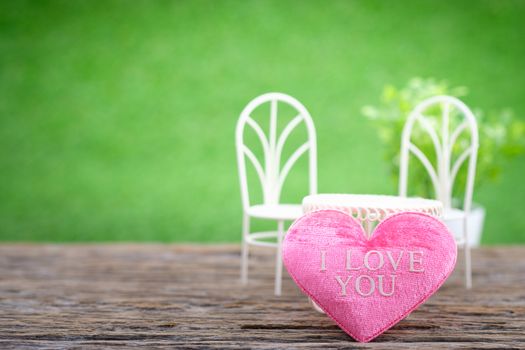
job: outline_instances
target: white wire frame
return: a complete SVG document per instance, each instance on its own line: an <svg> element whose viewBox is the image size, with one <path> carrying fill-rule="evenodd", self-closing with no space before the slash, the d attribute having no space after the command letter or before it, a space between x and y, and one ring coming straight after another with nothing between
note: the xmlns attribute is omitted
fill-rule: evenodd
<svg viewBox="0 0 525 350"><path fill-rule="evenodd" d="M253 99L242 111L236 127L236 141L237 157L241 187L241 195L243 207L246 211L250 205L245 158L250 160L259 178L263 194L263 204L278 204L282 188L289 172L297 160L308 150L309 156L309 192L314 195L317 191L317 167L316 134L314 125L310 114L300 102L291 96L281 93L274 92L264 94ZM299 147L287 160L282 168L280 167L282 152L287 138L302 121L306 124L308 140ZM258 137L263 149L264 167L259 161L251 150L244 144L244 131L246 124L254 130ZM250 115L258 107L267 102L271 103L269 136L267 137L260 126ZM291 106L298 112L297 116L290 121L278 136L277 133L278 103L285 103Z"/></svg>
<svg viewBox="0 0 525 350"><path fill-rule="evenodd" d="M264 205L275 205L279 204L281 192L287 176L295 163L307 151L309 155L308 167L309 175L309 194L317 194L317 156L316 133L313 121L307 109L296 99L283 93L271 92L259 96L248 103L241 113L236 128L236 147L243 213L243 239L241 269L241 281L245 284L247 280L248 245L254 245L277 248L276 259L275 294L281 295L282 260L281 253L281 245L284 234L284 220L276 217L277 225L277 232L250 232L250 216L248 212L250 207L250 194L248 186L246 157L250 161L259 179L262 191ZM290 155L281 168L282 152L288 138L296 127L302 123L305 123L307 134L307 140ZM244 142L244 133L247 125L252 128L259 139L263 150L263 164ZM297 114L282 130L277 136L278 103L287 104L296 110ZM251 117L251 113L257 108L266 103L270 103L269 130L267 137L259 124ZM277 237L277 244L263 240L270 237Z"/></svg>
<svg viewBox="0 0 525 350"><path fill-rule="evenodd" d="M411 112L406 122L402 133L400 163L399 192L400 196L407 196L409 157L411 153L422 163L430 178L436 194L436 198L442 202L446 213L452 206L452 193L457 174L464 163L468 159L467 179L463 204L463 238L457 243L465 248L466 280L467 289L471 287L471 275L470 248L468 242L467 218L471 210L477 158L479 144L477 123L474 115L464 103L455 97L447 96L434 96L423 101ZM425 154L411 140L413 130L416 123L420 123L422 129L426 131L433 143L436 156L436 169ZM424 112L435 105L442 107L441 130L440 138ZM470 137L470 143L457 158L453 160L453 148L460 135L467 132ZM455 129L451 132L450 114L451 108L457 109L462 120Z"/></svg>

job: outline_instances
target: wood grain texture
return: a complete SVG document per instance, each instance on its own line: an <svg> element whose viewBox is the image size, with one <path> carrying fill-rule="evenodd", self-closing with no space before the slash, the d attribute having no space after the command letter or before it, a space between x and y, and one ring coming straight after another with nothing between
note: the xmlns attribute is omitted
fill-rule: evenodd
<svg viewBox="0 0 525 350"><path fill-rule="evenodd" d="M0 245L0 348L109 348L122 346L156 348L366 348L388 349L425 348L483 349L525 348L525 247L482 248L473 251L474 270L474 288L468 292L463 287L461 258L453 275L433 297L408 317L369 344L356 343L325 316L315 312L286 274L282 297L273 297L273 251L264 249L255 251L251 258L249 285L243 288L239 281L239 247L235 245L219 246L183 245Z"/></svg>

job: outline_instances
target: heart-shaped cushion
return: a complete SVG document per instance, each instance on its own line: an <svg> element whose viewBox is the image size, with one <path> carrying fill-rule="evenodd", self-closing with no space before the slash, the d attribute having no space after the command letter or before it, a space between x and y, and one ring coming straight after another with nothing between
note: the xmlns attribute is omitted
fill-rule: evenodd
<svg viewBox="0 0 525 350"><path fill-rule="evenodd" d="M369 240L357 219L342 212L331 210L321 210L303 216L292 225L283 242L283 261L289 273L297 285L348 334L358 341L368 342L396 324L431 296L445 281L454 269L457 255L457 247L452 235L441 221L427 214L408 212L392 215L377 225Z"/></svg>

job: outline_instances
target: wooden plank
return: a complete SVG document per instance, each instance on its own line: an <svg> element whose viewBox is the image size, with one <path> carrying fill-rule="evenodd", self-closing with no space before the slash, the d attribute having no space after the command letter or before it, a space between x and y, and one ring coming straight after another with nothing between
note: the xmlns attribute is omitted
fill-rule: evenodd
<svg viewBox="0 0 525 350"><path fill-rule="evenodd" d="M325 316L314 311L287 275L284 279L282 298L273 296L273 256L270 250L256 250L251 259L249 286L244 287L239 284L239 247L235 245L220 246L178 245L151 245L120 244L112 245L0 245L0 348L48 348L140 346L151 348L349 348L445 348L466 349L525 348L525 247L480 248L473 252L474 272L474 290L466 291L462 284L462 259L458 261L457 270L436 295L396 326L369 344L356 343Z"/></svg>

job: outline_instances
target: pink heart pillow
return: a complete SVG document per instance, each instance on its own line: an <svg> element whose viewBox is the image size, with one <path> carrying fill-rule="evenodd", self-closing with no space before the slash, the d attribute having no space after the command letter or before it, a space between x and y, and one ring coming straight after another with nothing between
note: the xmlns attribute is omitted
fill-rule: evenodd
<svg viewBox="0 0 525 350"><path fill-rule="evenodd" d="M369 240L357 219L342 212L330 210L324 210L308 214L297 220L288 231L283 243L283 261L290 275L303 292L316 302L345 332L360 342L368 342L396 324L430 297L445 281L454 269L457 253L456 244L452 235L441 221L426 214L407 212L390 216L378 225Z"/></svg>

